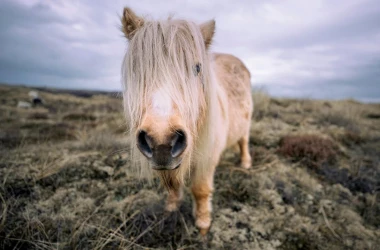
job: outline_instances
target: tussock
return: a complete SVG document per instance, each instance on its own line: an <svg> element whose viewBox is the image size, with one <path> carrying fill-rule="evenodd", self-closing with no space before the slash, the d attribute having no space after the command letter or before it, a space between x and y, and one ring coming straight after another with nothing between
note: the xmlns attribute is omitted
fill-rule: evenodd
<svg viewBox="0 0 380 250"><path fill-rule="evenodd" d="M295 135L293 136L288 136L284 137L280 140L280 144L279 153L285 156L292 158L293 161L297 161L304 160L312 164L332 163L336 161L337 153L337 147L331 140L327 139L314 135Z"/></svg>

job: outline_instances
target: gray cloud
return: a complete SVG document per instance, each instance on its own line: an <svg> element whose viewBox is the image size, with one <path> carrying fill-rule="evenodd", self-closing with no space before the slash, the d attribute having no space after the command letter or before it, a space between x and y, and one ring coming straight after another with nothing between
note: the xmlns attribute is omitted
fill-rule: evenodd
<svg viewBox="0 0 380 250"><path fill-rule="evenodd" d="M380 78L380 60L377 64L367 69L363 69L361 73L349 79L326 79L322 81L317 80L313 80L300 84L289 85L279 82L264 84L263 85L267 87L270 92L274 93L275 96L286 97L314 98L323 99L337 99L352 98L368 102L380 102L379 93L379 83L378 79Z"/></svg>
<svg viewBox="0 0 380 250"><path fill-rule="evenodd" d="M103 21L105 15L96 15L100 20L95 19L96 12L90 12L94 16L86 15L86 7L76 6L81 13L74 14L70 8L45 4L40 4L29 6L21 2L12 1L0 3L1 29L0 38L2 46L2 52L0 56L0 81L59 87L94 88L102 89L113 84L112 89L119 89L119 72L124 45L116 25L112 27L114 31L114 38L104 35L108 28ZM118 54L112 50L118 47Z"/></svg>
<svg viewBox="0 0 380 250"><path fill-rule="evenodd" d="M5 82L58 87L103 89L116 90L120 89L120 67L127 43L119 30L119 16L125 4L130 6L138 13L150 18L165 18L172 13L175 17L190 19L200 23L215 17L217 24L217 30L212 50L234 54L243 59L252 73L252 81L254 85L265 86L272 95L281 96L321 98L352 98L380 101L379 81L380 51L380 7L375 0L347 0L344 5L333 1L324 0L306 1L299 0L277 1L199 1L120 1L68 1L58 2L52 1L2 0L0 4L0 41L1 45L0 62L0 81Z"/></svg>

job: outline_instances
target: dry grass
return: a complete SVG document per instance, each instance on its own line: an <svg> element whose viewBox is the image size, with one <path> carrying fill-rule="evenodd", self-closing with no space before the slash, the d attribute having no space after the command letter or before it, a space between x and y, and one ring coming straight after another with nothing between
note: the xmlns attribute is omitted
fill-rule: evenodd
<svg viewBox="0 0 380 250"><path fill-rule="evenodd" d="M366 140L361 136L361 135L359 132L350 130L345 130L344 134L338 139L344 144L348 146L355 146L360 144Z"/></svg>
<svg viewBox="0 0 380 250"><path fill-rule="evenodd" d="M47 112L39 111L40 112L36 111L38 112L34 112L29 115L28 114L28 119L44 120L49 119L49 116Z"/></svg>
<svg viewBox="0 0 380 250"><path fill-rule="evenodd" d="M267 92L262 88L253 88L253 92L252 96L254 104L254 109L253 118L256 120L260 120L265 116L269 109L270 102L270 98Z"/></svg>
<svg viewBox="0 0 380 250"><path fill-rule="evenodd" d="M93 114L83 113L67 113L69 114L65 114L62 119L64 120L75 121L77 120L82 121L95 121L96 119L96 118Z"/></svg>
<svg viewBox="0 0 380 250"><path fill-rule="evenodd" d="M334 125L346 128L348 130L355 131L359 130L358 124L362 119L364 115L364 107L359 103L355 102L349 101L340 101L336 102L332 105L325 106L320 110L319 119L320 122L325 125L328 124Z"/></svg>
<svg viewBox="0 0 380 250"><path fill-rule="evenodd" d="M46 106L27 109L16 108L17 100L27 100L29 89L0 85L0 119L7 122L0 123L0 249L246 249L375 249L379 245L380 209L380 133L379 104L362 104L351 101L325 101L274 99L261 90L254 90L255 110L251 132L251 151L253 158L253 169L244 170L238 166L238 154L231 149L226 152L215 174L214 213L213 223L209 235L205 238L200 238L192 217L192 204L189 190L185 189L185 198L178 212L166 213L163 208L166 193L158 186L158 180L148 184L138 179L130 166L128 141L124 134L125 128L120 99L100 93L40 91Z"/></svg>

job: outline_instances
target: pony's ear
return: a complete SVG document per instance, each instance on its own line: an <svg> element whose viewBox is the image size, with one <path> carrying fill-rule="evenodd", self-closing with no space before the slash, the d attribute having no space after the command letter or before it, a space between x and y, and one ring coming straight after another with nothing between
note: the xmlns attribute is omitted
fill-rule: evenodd
<svg viewBox="0 0 380 250"><path fill-rule="evenodd" d="M123 15L121 19L122 25L122 31L127 39L131 40L138 29L143 26L144 22L143 18L136 15L130 8L126 7L125 7L123 11Z"/></svg>
<svg viewBox="0 0 380 250"><path fill-rule="evenodd" d="M211 46L213 35L214 37L215 29L215 20L210 20L200 25L200 29L207 49L208 47L209 49L210 44Z"/></svg>

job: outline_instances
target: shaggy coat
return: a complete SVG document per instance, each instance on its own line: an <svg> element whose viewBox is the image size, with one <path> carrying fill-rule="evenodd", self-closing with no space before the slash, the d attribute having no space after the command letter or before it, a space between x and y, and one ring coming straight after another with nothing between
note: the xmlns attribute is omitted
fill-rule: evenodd
<svg viewBox="0 0 380 250"><path fill-rule="evenodd" d="M169 191L166 207L168 211L176 210L182 197L182 188L186 179L190 179L194 203L194 214L197 226L204 235L211 225L211 203L214 171L224 150L238 143L241 153L241 163L244 168L250 168L251 162L248 145L250 125L253 108L251 96L250 73L241 61L232 55L211 53L209 51L215 29L215 20L199 25L189 21L168 19L160 21L150 21L138 16L130 8L124 8L122 19L122 30L129 43L128 49L124 59L122 69L124 109L132 145L132 155L143 176L151 177L155 172Z"/></svg>

